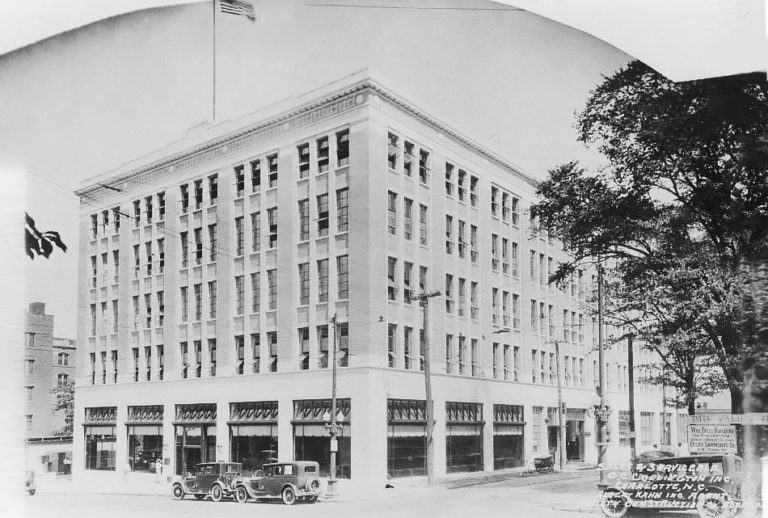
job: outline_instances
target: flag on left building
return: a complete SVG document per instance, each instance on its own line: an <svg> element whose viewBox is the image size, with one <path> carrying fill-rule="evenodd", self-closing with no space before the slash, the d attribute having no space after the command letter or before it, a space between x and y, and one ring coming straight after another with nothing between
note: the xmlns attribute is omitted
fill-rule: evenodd
<svg viewBox="0 0 768 518"><path fill-rule="evenodd" d="M221 12L241 16L245 16L252 21L255 21L255 10L253 5L249 2L242 0L218 0Z"/></svg>

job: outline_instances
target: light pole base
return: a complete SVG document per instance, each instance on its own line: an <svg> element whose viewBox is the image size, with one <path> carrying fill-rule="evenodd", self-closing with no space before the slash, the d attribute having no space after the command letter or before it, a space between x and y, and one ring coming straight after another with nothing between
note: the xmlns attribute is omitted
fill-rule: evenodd
<svg viewBox="0 0 768 518"><path fill-rule="evenodd" d="M335 479L329 479L327 482L327 487L325 497L327 499L333 499L337 496L336 491L336 486L337 480Z"/></svg>

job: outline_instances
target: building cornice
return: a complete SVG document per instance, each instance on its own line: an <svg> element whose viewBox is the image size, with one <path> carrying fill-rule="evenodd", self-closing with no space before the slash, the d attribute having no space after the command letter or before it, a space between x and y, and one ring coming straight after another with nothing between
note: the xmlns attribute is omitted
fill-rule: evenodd
<svg viewBox="0 0 768 518"><path fill-rule="evenodd" d="M84 187L75 191L77 196L100 200L112 195L114 191L130 191L132 187L143 185L152 180L174 174L182 170L206 164L235 153L245 148L280 135L351 111L369 104L372 94L410 116L414 117L439 133L469 148L482 157L511 172L532 185L539 184L536 179L509 162L445 124L369 77L329 94L282 113L222 134L164 157L133 168L117 169L111 174L100 175Z"/></svg>

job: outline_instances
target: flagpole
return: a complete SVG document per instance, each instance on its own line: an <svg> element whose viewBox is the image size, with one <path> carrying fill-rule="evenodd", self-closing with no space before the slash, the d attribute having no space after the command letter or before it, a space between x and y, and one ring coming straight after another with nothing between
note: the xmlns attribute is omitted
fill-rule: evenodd
<svg viewBox="0 0 768 518"><path fill-rule="evenodd" d="M216 14L217 0L213 0L212 5L213 9L212 14L212 82L212 122L215 122L216 116Z"/></svg>

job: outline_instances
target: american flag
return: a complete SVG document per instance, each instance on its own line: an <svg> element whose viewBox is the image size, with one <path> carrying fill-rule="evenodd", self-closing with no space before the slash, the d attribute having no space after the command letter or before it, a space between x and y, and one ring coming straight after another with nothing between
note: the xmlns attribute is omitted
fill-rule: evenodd
<svg viewBox="0 0 768 518"><path fill-rule="evenodd" d="M245 16L252 21L255 21L255 11L252 4L243 0L219 0L220 12L234 15Z"/></svg>

